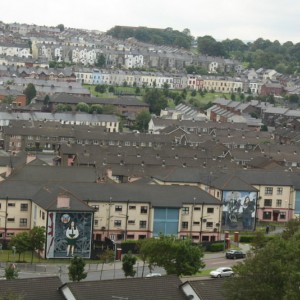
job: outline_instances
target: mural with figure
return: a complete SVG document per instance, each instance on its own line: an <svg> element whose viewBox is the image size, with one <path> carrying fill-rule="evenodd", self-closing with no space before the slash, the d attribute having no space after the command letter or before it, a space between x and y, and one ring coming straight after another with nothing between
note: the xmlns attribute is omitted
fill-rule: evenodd
<svg viewBox="0 0 300 300"><path fill-rule="evenodd" d="M49 212L48 214L47 233L46 258L62 258L75 256L80 256L86 258L90 258L91 252L92 224L93 214L92 213L80 212Z"/></svg>
<svg viewBox="0 0 300 300"><path fill-rule="evenodd" d="M225 230L254 230L255 226L256 210L257 192L235 191L224 191L223 194L222 228Z"/></svg>

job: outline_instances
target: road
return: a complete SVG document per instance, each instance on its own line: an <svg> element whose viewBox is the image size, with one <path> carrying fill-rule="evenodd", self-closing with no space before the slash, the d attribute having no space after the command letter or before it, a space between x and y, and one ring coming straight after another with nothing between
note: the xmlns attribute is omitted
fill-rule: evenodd
<svg viewBox="0 0 300 300"><path fill-rule="evenodd" d="M19 271L19 278L26 278L54 276L59 276L64 284L69 281L68 274L68 265L52 265L52 264L32 266L31 270L29 264L23 266L16 264ZM119 260L114 264L108 264L104 265L103 271L101 273L102 265L100 264L86 264L87 277L85 281L115 279L125 278L124 273L122 270L122 264ZM206 265L204 269L215 269L219 267L230 266L244 260L240 259L236 260L230 259L226 259L224 253L216 253L214 254L206 254L204 257L204 261ZM140 261L135 267L136 273L136 277L140 277L145 276L150 272L146 265L143 272L143 266ZM162 275L167 274L163 268L155 267L152 272L155 273L161 273ZM0 276L4 276L4 269L0 267Z"/></svg>

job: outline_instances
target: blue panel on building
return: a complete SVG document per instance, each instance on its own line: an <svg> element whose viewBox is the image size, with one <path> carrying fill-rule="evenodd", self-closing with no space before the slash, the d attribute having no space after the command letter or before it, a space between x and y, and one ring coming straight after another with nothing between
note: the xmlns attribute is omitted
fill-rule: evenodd
<svg viewBox="0 0 300 300"><path fill-rule="evenodd" d="M153 232L153 236L159 236L160 234L167 235L177 235L178 233L179 212L179 208L155 208L154 211L154 221Z"/></svg>
<svg viewBox="0 0 300 300"><path fill-rule="evenodd" d="M295 207L295 214L300 214L300 191L296 191Z"/></svg>

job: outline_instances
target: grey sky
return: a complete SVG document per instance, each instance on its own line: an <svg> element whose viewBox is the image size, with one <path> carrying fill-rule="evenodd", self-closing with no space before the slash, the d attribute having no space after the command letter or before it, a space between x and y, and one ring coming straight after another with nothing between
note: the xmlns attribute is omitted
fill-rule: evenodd
<svg viewBox="0 0 300 300"><path fill-rule="evenodd" d="M68 27L95 29L105 31L116 25L141 26L164 28L170 27L181 31L185 28L189 28L193 37L210 35L219 40L236 38L247 41L256 39L260 37L273 41L278 40L282 43L288 41L296 43L300 42L299 30L300 26L300 1L292 0L192 0L185 1L177 0L69 0L15 0L14 2L6 1L1 1L0 8L0 20L9 23L14 22L43 25L55 26L61 23Z"/></svg>

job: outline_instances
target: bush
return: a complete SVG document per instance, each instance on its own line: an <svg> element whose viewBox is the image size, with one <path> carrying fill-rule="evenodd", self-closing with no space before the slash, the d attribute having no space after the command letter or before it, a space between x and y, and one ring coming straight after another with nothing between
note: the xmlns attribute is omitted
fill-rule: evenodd
<svg viewBox="0 0 300 300"><path fill-rule="evenodd" d="M250 236L240 236L240 238L239 242L244 243L252 243L254 238L254 236L252 235Z"/></svg>
<svg viewBox="0 0 300 300"><path fill-rule="evenodd" d="M126 253L130 252L134 254L138 254L139 253L139 249L138 244L139 241L135 240L129 240L122 242L121 247L122 249L122 253L124 254L128 254Z"/></svg>
<svg viewBox="0 0 300 300"><path fill-rule="evenodd" d="M208 251L215 252L219 252L224 250L224 244L222 243L214 243L210 245L207 249Z"/></svg>

